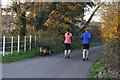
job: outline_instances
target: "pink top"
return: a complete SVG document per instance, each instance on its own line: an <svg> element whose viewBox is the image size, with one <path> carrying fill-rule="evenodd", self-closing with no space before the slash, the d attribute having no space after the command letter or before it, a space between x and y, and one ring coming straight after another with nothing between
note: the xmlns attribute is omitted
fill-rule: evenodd
<svg viewBox="0 0 120 80"><path fill-rule="evenodd" d="M66 43L71 44L71 40L72 34L70 32L68 36L68 33L69 32L65 33L65 39L64 43Z"/></svg>

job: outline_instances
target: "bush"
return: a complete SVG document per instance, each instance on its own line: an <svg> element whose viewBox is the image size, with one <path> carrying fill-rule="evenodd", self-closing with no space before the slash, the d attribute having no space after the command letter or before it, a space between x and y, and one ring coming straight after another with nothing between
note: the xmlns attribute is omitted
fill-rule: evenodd
<svg viewBox="0 0 120 80"><path fill-rule="evenodd" d="M120 77L119 73L120 71L119 65L120 61L119 58L120 60L119 52L120 54L119 49L120 51L120 45L119 47L120 43L120 40L118 39L114 39L107 41L105 46L104 47L105 49L103 55L102 53L102 58L101 62L103 69L107 70L105 72L105 74L109 74L107 75L103 75L103 77L110 78L115 78Z"/></svg>

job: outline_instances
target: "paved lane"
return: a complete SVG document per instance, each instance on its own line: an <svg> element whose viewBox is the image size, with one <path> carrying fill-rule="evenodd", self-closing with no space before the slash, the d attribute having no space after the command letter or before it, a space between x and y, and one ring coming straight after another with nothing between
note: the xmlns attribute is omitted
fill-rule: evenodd
<svg viewBox="0 0 120 80"><path fill-rule="evenodd" d="M90 52L89 59L91 60L87 61L82 61L82 52L83 51L79 50L72 51L71 55L71 59L64 59L63 57L63 53L59 54L51 55L53 56L38 57L34 58L21 61L7 64L3 64L2 66L3 74L3 78L87 78L90 69L94 63L99 57L100 53L99 55L100 52L101 54L102 48L101 46L96 46L98 47L94 47L90 48Z"/></svg>

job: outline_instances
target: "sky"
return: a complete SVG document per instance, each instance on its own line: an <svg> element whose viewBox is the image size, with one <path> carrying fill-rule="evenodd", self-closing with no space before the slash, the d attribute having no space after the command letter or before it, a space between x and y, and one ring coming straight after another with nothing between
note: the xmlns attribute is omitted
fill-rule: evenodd
<svg viewBox="0 0 120 80"><path fill-rule="evenodd" d="M7 5L7 0L2 0L2 5Z"/></svg>
<svg viewBox="0 0 120 80"><path fill-rule="evenodd" d="M92 7L94 8L90 8L90 11L85 12L85 16L84 19L87 20L88 20L92 13L95 9L97 7ZM97 12L96 12L93 17L92 20L92 21L96 22L100 22L100 17Z"/></svg>
<svg viewBox="0 0 120 80"><path fill-rule="evenodd" d="M3 7L7 5L10 1L11 0L0 0L2 1L2 5Z"/></svg>

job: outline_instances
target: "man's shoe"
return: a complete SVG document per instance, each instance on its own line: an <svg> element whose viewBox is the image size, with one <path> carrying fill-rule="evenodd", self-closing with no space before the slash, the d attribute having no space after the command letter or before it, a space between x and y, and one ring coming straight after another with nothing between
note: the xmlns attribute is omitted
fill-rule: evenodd
<svg viewBox="0 0 120 80"><path fill-rule="evenodd" d="M84 61L85 61L84 57L83 60Z"/></svg>

